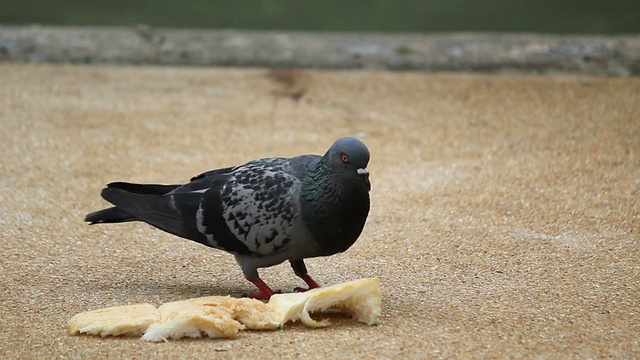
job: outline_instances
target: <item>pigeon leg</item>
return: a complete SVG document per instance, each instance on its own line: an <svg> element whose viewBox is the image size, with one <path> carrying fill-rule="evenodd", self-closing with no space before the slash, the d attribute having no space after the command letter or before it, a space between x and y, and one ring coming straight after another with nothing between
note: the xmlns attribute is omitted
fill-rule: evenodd
<svg viewBox="0 0 640 360"><path fill-rule="evenodd" d="M291 267L293 268L295 274L299 277L304 280L309 287L307 289L298 287L293 290L297 292L302 292L317 288L321 286L309 276L304 262L301 258L300 260L290 260Z"/></svg>
<svg viewBox="0 0 640 360"><path fill-rule="evenodd" d="M280 293L280 291L274 291L265 283L259 278L253 279L247 276L246 275L246 279L251 282L258 287L259 291L253 293L247 296L256 299L269 300L271 296L275 294Z"/></svg>
<svg viewBox="0 0 640 360"><path fill-rule="evenodd" d="M246 296L251 298L265 300L269 300L271 296L275 294L280 293L280 291L274 291L265 283L260 279L257 269L258 268L253 257L244 257L240 255L236 255L235 257L238 264L239 264L246 279L255 285L258 289L258 291Z"/></svg>

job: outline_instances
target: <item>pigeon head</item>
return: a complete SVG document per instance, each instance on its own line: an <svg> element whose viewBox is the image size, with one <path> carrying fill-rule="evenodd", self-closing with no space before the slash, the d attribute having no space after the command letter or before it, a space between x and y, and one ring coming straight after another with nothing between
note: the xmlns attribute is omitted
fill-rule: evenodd
<svg viewBox="0 0 640 360"><path fill-rule="evenodd" d="M353 137L344 137L339 139L332 145L324 156L327 161L329 166L332 170L337 172L342 176L348 179L358 179L366 182L369 191L371 187L369 180L369 174L367 168L370 156L369 151L365 144L359 140Z"/></svg>

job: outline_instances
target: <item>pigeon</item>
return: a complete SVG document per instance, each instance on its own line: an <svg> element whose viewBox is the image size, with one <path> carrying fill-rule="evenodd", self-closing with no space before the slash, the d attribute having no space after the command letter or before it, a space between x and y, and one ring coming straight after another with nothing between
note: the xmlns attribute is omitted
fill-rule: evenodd
<svg viewBox="0 0 640 360"><path fill-rule="evenodd" d="M114 206L88 214L84 220L92 224L140 221L176 236L197 242L233 254L246 279L259 289L248 297L268 300L275 292L259 278L258 269L274 266L288 260L295 274L308 285L308 289L296 288L298 292L320 287L308 274L304 259L332 255L346 251L359 237L364 227L370 208L369 192L371 188L367 167L370 155L365 144L354 137L343 137L334 142L324 155L302 155L289 158L273 157L250 161L242 165L207 171L190 179L188 183L180 185L141 184L122 182L109 183L100 195Z"/></svg>

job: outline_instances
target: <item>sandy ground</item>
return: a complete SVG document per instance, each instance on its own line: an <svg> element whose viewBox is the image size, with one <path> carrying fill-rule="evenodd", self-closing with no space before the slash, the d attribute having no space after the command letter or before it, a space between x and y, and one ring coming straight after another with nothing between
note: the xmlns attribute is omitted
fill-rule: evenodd
<svg viewBox="0 0 640 360"><path fill-rule="evenodd" d="M194 356L233 358L280 357L487 358L498 357L529 358L638 358L640 349L640 79L551 76L439 74L350 71L279 71L260 69L16 65L0 64L0 204L0 274L0 358L184 358ZM362 237L348 252L333 257L308 260L309 272L325 285L364 277L380 277L383 291L383 322L371 327L338 316L330 328L313 330L296 324L274 332L243 332L236 340L184 340L151 345L132 338L71 337L65 324L75 313L98 308L142 302L160 303L205 295L241 295L253 290L230 255L161 232L143 224L87 226L82 216L107 204L98 195L104 183L119 180L175 183L208 169L232 165L263 156L321 153L339 136L359 135L371 149L372 210ZM264 279L274 287L288 291L302 284L285 264L261 271Z"/></svg>

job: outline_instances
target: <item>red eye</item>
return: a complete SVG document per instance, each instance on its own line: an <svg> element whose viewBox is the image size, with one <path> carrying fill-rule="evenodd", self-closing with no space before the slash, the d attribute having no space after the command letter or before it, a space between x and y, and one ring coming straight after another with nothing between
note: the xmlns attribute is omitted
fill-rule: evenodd
<svg viewBox="0 0 640 360"><path fill-rule="evenodd" d="M342 153L341 158L342 162L344 163L348 163L349 161L349 157L344 153Z"/></svg>

